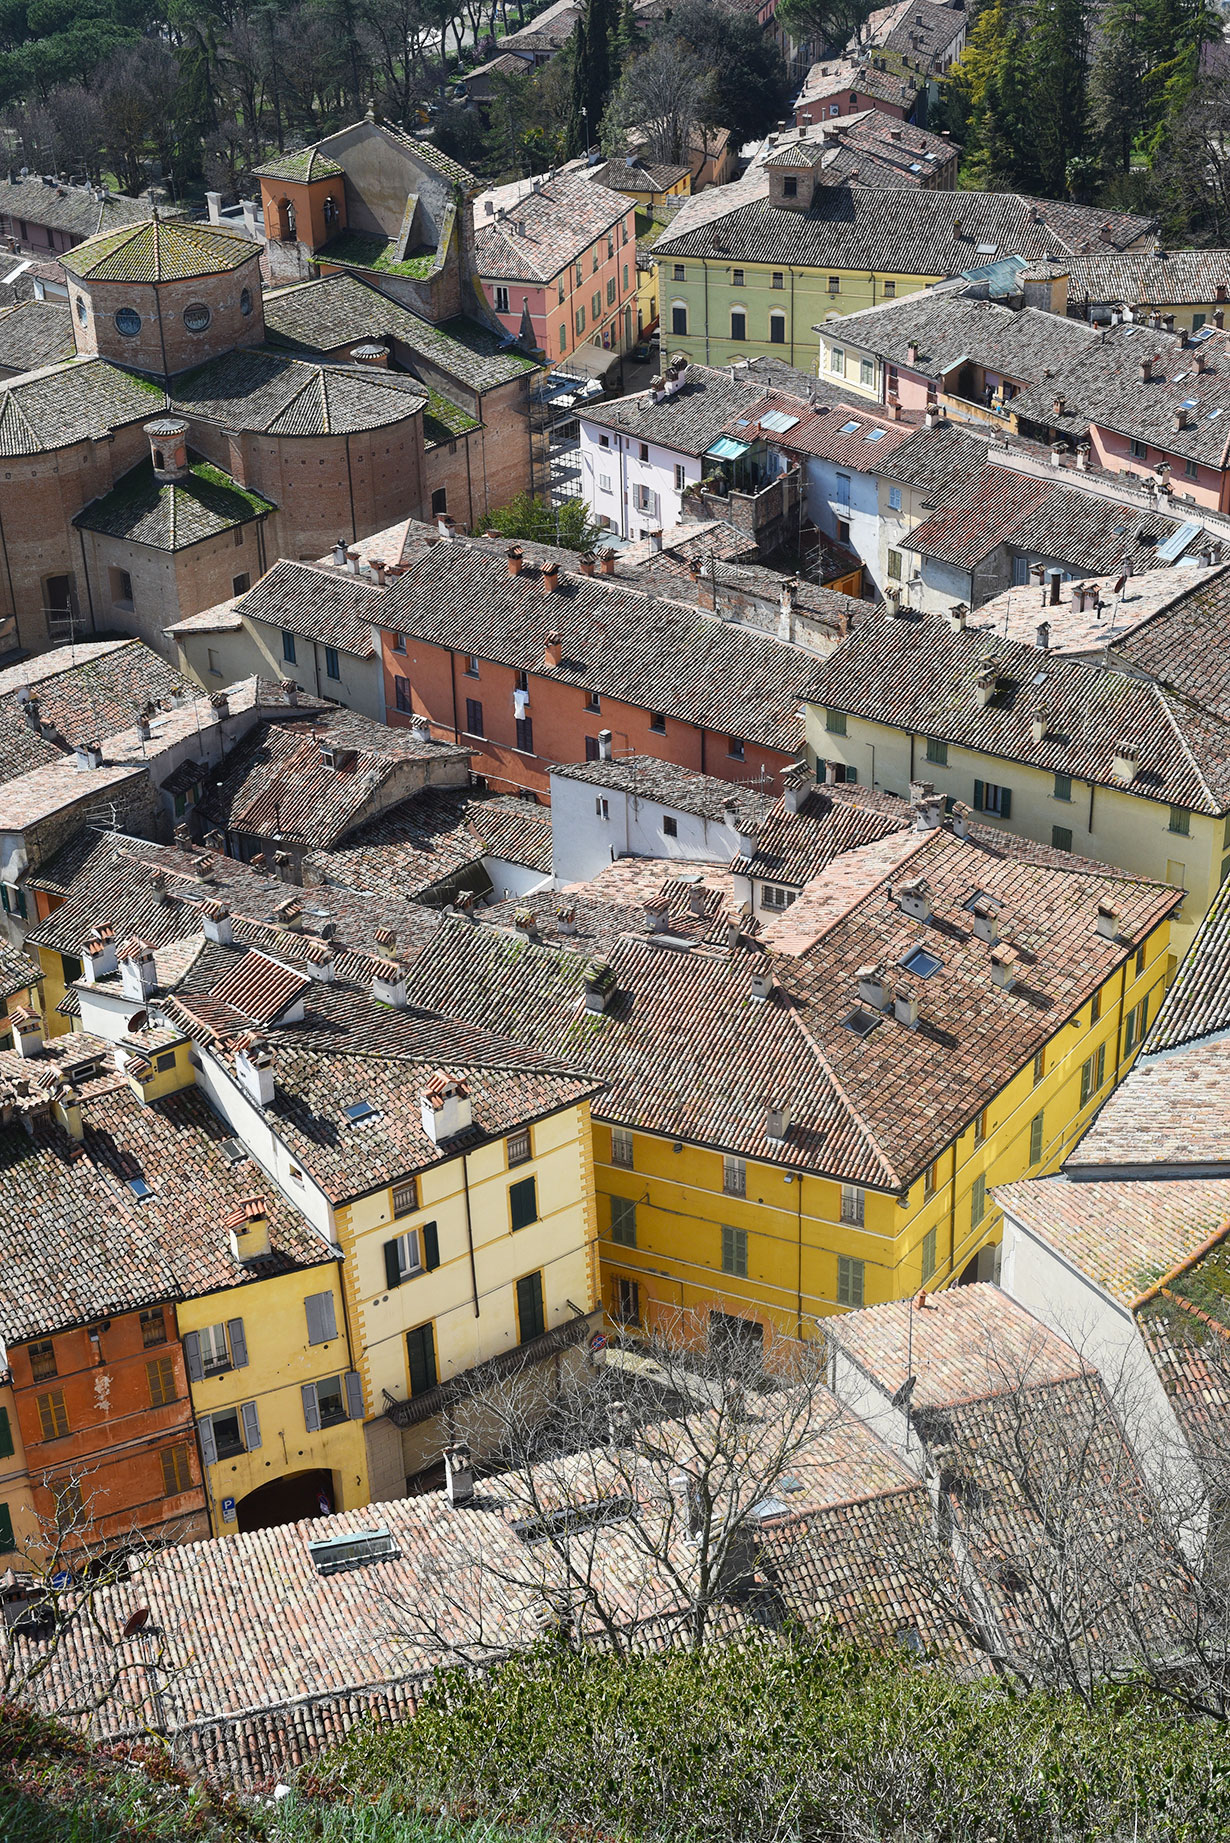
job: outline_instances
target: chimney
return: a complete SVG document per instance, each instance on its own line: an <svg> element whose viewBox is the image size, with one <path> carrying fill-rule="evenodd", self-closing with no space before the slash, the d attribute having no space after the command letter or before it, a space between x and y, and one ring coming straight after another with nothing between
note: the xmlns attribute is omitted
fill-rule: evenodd
<svg viewBox="0 0 1230 1843"><path fill-rule="evenodd" d="M455 528L455 520L449 514L443 513L437 516L437 529L439 537L443 542L450 543L454 542Z"/></svg>
<svg viewBox="0 0 1230 1843"><path fill-rule="evenodd" d="M708 911L708 894L707 887L698 876L690 885L688 892L688 906L691 913L698 916L704 916Z"/></svg>
<svg viewBox="0 0 1230 1843"><path fill-rule="evenodd" d="M1189 413L1186 407L1180 405L1175 408L1172 418L1172 426L1177 432L1189 428Z"/></svg>
<svg viewBox="0 0 1230 1843"><path fill-rule="evenodd" d="M404 1008L407 1003L407 971L395 961L382 959L373 961L371 988L371 995L374 1001L398 1008Z"/></svg>
<svg viewBox="0 0 1230 1843"><path fill-rule="evenodd" d="M933 793L929 794L913 802L912 829L917 832L924 832L940 828L944 815L944 797Z"/></svg>
<svg viewBox="0 0 1230 1843"><path fill-rule="evenodd" d="M83 957L83 970L88 981L93 983L116 972L117 961L113 930L105 925L97 925L85 946Z"/></svg>
<svg viewBox="0 0 1230 1843"><path fill-rule="evenodd" d="M1076 466L1079 471L1088 471L1091 444L1086 441L1077 444L1076 451Z"/></svg>
<svg viewBox="0 0 1230 1843"><path fill-rule="evenodd" d="M549 670L558 667L562 661L562 642L559 633L551 633L545 641L542 669Z"/></svg>
<svg viewBox="0 0 1230 1843"><path fill-rule="evenodd" d="M229 908L225 903L215 900L204 903L200 911L202 922L202 931L207 939L218 944L230 944L233 940L233 927Z"/></svg>
<svg viewBox="0 0 1230 1843"><path fill-rule="evenodd" d="M458 1507L471 1503L475 1496L475 1490L471 1448L463 1442L454 1442L443 1449L445 1480L445 1489L451 1506Z"/></svg>
<svg viewBox="0 0 1230 1843"><path fill-rule="evenodd" d="M919 877L906 880L897 886L894 896L903 912L915 919L925 923L931 919L932 911L928 882L923 878Z"/></svg>
<svg viewBox="0 0 1230 1843"><path fill-rule="evenodd" d="M560 567L558 561L550 561L543 564L541 577L543 589L548 592L558 591L560 579Z"/></svg>
<svg viewBox="0 0 1230 1843"><path fill-rule="evenodd" d="M527 907L518 907L514 913L514 925L517 932L528 937L536 937L538 926L537 918L533 910Z"/></svg>
<svg viewBox="0 0 1230 1843"><path fill-rule="evenodd" d="M613 757L613 749L612 732L608 729L601 729L598 735L598 741L599 759L603 761L611 761Z"/></svg>
<svg viewBox="0 0 1230 1843"><path fill-rule="evenodd" d="M952 222L952 235L954 240L961 240L963 236L963 224L960 216L954 214Z"/></svg>
<svg viewBox="0 0 1230 1843"><path fill-rule="evenodd" d="M908 363L912 366L917 364L919 356L920 347L918 340L913 338L908 341L907 348L907 355Z"/></svg>
<svg viewBox="0 0 1230 1843"><path fill-rule="evenodd" d="M1224 326L1224 310L1221 306L1214 309L1213 317L1214 325L1218 330L1222 330Z"/></svg>
<svg viewBox="0 0 1230 1843"><path fill-rule="evenodd" d="M1113 941L1118 938L1118 925L1119 919L1117 910L1103 899L1098 905L1096 924L1096 932L1100 937Z"/></svg>
<svg viewBox="0 0 1230 1843"><path fill-rule="evenodd" d="M753 969L751 976L749 999L753 1002L762 1003L768 1000L773 992L775 981L771 966L767 965Z"/></svg>
<svg viewBox="0 0 1230 1843"><path fill-rule="evenodd" d="M1048 603L1053 606L1058 605L1061 599L1062 581L1062 572L1058 570L1052 570L1049 574Z"/></svg>
<svg viewBox="0 0 1230 1843"><path fill-rule="evenodd" d="M411 716L410 732L413 740L422 743L429 743L432 739L430 720L426 714L421 712L414 712Z"/></svg>
<svg viewBox="0 0 1230 1843"><path fill-rule="evenodd" d="M557 907L555 912L557 934L571 937L577 933L577 927L576 908L571 905L562 905Z"/></svg>
<svg viewBox="0 0 1230 1843"><path fill-rule="evenodd" d="M266 1039L259 1032L252 1032L238 1038L234 1044L236 1079L241 1090L252 1103L263 1110L270 1105L274 1097L274 1055Z"/></svg>
<svg viewBox="0 0 1230 1843"><path fill-rule="evenodd" d="M608 576L615 574L616 552L612 547L606 546L598 553L599 569L601 574Z"/></svg>
<svg viewBox="0 0 1230 1843"><path fill-rule="evenodd" d="M651 935L668 931L668 904L666 898L660 895L647 898L644 904L645 931Z"/></svg>
<svg viewBox="0 0 1230 1843"><path fill-rule="evenodd" d="M1040 704L1035 707L1031 717L1031 729L1032 739L1035 744L1039 744L1046 740L1050 725L1050 714L1048 709L1044 704Z"/></svg>
<svg viewBox="0 0 1230 1843"><path fill-rule="evenodd" d="M1062 417L1065 411L1066 397L1062 394L1058 394L1054 396L1052 403L1052 414L1058 417Z"/></svg>
<svg viewBox="0 0 1230 1843"><path fill-rule="evenodd" d="M793 578L785 578L780 587L778 637L784 642L793 642L795 636L794 621L798 587L797 580Z"/></svg>
<svg viewBox="0 0 1230 1843"><path fill-rule="evenodd" d="M520 545L515 544L508 546L506 553L510 578L521 575L523 568L523 550Z"/></svg>
<svg viewBox="0 0 1230 1843"><path fill-rule="evenodd" d="M783 779L783 789L782 798L784 809L792 814L800 812L810 796L811 790L807 776L805 765L801 765L799 772L789 771Z"/></svg>
<svg viewBox="0 0 1230 1843"><path fill-rule="evenodd" d="M77 745L74 749L74 766L81 771L102 767L103 759L101 744L95 741Z"/></svg>
<svg viewBox="0 0 1230 1843"><path fill-rule="evenodd" d="M279 688L283 695L287 704L292 707L297 707L299 688L296 681L287 679L279 682Z"/></svg>
<svg viewBox="0 0 1230 1843"><path fill-rule="evenodd" d="M953 632L965 632L969 611L965 603L956 603L947 613L948 624Z"/></svg>
<svg viewBox="0 0 1230 1843"><path fill-rule="evenodd" d="M605 1013L614 997L616 986L616 976L608 961L601 958L592 958L584 969L583 977L585 1010L590 1013Z"/></svg>
<svg viewBox="0 0 1230 1843"><path fill-rule="evenodd" d="M15 1007L9 1014L14 1047L20 1057L30 1059L41 1055L44 1043L42 1018L37 1011L24 1007Z"/></svg>
<svg viewBox="0 0 1230 1843"><path fill-rule="evenodd" d="M1196 350L1194 361L1195 370L1197 374L1202 374L1206 371L1207 363L1207 355L1202 347Z"/></svg>
<svg viewBox="0 0 1230 1843"><path fill-rule="evenodd" d="M579 570L582 575L588 577L594 577L597 561L595 554L591 552L586 552L579 557Z"/></svg>
<svg viewBox="0 0 1230 1843"><path fill-rule="evenodd" d="M332 562L336 568L345 569L347 558L347 547L344 539L340 538L336 542L332 555Z"/></svg>
<svg viewBox="0 0 1230 1843"><path fill-rule="evenodd" d="M993 655L985 655L980 659L975 681L975 690L977 699L981 707L987 707L997 693L999 681L999 662Z"/></svg>
<svg viewBox="0 0 1230 1843"><path fill-rule="evenodd" d="M469 1130L472 1125L472 1104L468 1085L462 1077L451 1077L441 1070L435 1070L421 1094L421 1117L423 1128L430 1139L438 1146Z"/></svg>
<svg viewBox="0 0 1230 1843"><path fill-rule="evenodd" d="M353 362L370 367L387 369L389 364L389 351L387 345L374 341L365 341L351 348L351 357Z"/></svg>
<svg viewBox="0 0 1230 1843"><path fill-rule="evenodd" d="M118 951L117 958L123 997L143 1003L155 992L157 985L157 973L154 953L148 943L133 936Z"/></svg>
<svg viewBox="0 0 1230 1843"><path fill-rule="evenodd" d="M230 715L229 700L226 692L215 692L210 695L210 704L214 719L220 723L228 719Z"/></svg>
<svg viewBox="0 0 1230 1843"><path fill-rule="evenodd" d="M240 1264L249 1264L270 1254L270 1229L267 1203L263 1196L255 1195L241 1199L226 1220L232 1254Z"/></svg>
<svg viewBox="0 0 1230 1843"><path fill-rule="evenodd" d="M1149 357L1141 358L1138 369L1138 374L1140 381L1145 382L1150 381L1152 377L1152 371L1153 359Z"/></svg>
<svg viewBox="0 0 1230 1843"><path fill-rule="evenodd" d="M1139 764L1139 751L1135 744L1121 743L1115 746L1112 762L1112 777L1123 785L1129 785L1135 780Z"/></svg>
<svg viewBox="0 0 1230 1843"><path fill-rule="evenodd" d="M875 1010L885 1010L889 1002L889 992L883 963L875 962L859 968L856 975L859 1002Z"/></svg>
<svg viewBox="0 0 1230 1843"><path fill-rule="evenodd" d="M1036 645L1038 650L1049 651L1051 634L1051 623L1044 619L1036 628Z"/></svg>
<svg viewBox="0 0 1230 1843"><path fill-rule="evenodd" d="M183 483L189 476L187 444L188 422L178 417L168 416L158 418L144 425L144 431L150 443L154 480L160 485Z"/></svg>
<svg viewBox="0 0 1230 1843"><path fill-rule="evenodd" d="M788 1099L782 1098L770 1102L766 1110L764 1129L764 1137L771 1142L780 1143L785 1141L789 1132L792 1114L792 1104Z"/></svg>
<svg viewBox="0 0 1230 1843"><path fill-rule="evenodd" d="M994 947L990 956L992 985L1006 991L1011 991L1017 983L1020 966L1020 957L1015 949L1007 945Z"/></svg>
<svg viewBox="0 0 1230 1843"><path fill-rule="evenodd" d="M895 1018L907 1028L912 1030L917 1028L920 1011L920 1003L916 994L905 988L898 988L894 994L893 1011Z"/></svg>
<svg viewBox="0 0 1230 1843"><path fill-rule="evenodd" d="M992 905L984 901L976 901L972 908L972 926L975 937L994 947L998 941L999 936L998 917Z"/></svg>

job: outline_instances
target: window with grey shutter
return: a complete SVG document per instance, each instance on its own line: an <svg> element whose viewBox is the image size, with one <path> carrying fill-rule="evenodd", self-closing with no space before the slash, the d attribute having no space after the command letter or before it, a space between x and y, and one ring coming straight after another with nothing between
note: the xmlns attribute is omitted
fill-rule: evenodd
<svg viewBox="0 0 1230 1843"><path fill-rule="evenodd" d="M255 1402L249 1401L242 1404L241 1410L245 1444L248 1451L257 1450L262 1444L257 1407Z"/></svg>
<svg viewBox="0 0 1230 1843"><path fill-rule="evenodd" d="M248 1353L243 1319L238 1318L227 1321L227 1334L231 1355L231 1364L233 1369L248 1366Z"/></svg>
<svg viewBox="0 0 1230 1843"><path fill-rule="evenodd" d="M361 1376L357 1371L346 1372L344 1380L348 1416L353 1420L362 1420L366 1417Z"/></svg>
<svg viewBox="0 0 1230 1843"><path fill-rule="evenodd" d="M305 1426L308 1432L319 1431L321 1426L316 1386L310 1383L302 1386L301 1391Z"/></svg>
<svg viewBox="0 0 1230 1843"><path fill-rule="evenodd" d="M336 1336L336 1321L334 1297L330 1291L305 1297L305 1304L309 1344L314 1345L330 1341Z"/></svg>
<svg viewBox="0 0 1230 1843"><path fill-rule="evenodd" d="M212 1423L209 1419L202 1419L199 1425L200 1442L204 1463L208 1466L214 1465L217 1461L217 1454L216 1443Z"/></svg>
<svg viewBox="0 0 1230 1843"><path fill-rule="evenodd" d="M187 1333L184 1337L183 1344L188 1376L191 1381L199 1382L203 1380L204 1373L200 1350L200 1339L196 1331Z"/></svg>

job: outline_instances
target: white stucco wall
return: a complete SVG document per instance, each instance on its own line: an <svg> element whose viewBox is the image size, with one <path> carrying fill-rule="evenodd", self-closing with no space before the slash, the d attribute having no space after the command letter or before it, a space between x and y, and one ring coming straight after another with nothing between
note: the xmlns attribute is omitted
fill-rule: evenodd
<svg viewBox="0 0 1230 1843"><path fill-rule="evenodd" d="M719 820L707 819L655 800L554 774L551 778L551 807L554 880L557 888L592 878L617 857L631 855L701 863L728 863L739 855L739 837L733 827ZM672 815L677 829L675 837L663 833L663 818ZM610 817L604 820L595 809L605 799Z"/></svg>
<svg viewBox="0 0 1230 1843"><path fill-rule="evenodd" d="M682 492L676 484L676 467L682 468L685 482L698 482L703 475L700 459L653 443L648 444L587 422L583 416L579 418L581 495L595 517L604 518L624 537L638 539L653 530L682 522ZM658 496L655 509L637 509L638 486ZM641 458L642 446L648 448L648 460Z"/></svg>

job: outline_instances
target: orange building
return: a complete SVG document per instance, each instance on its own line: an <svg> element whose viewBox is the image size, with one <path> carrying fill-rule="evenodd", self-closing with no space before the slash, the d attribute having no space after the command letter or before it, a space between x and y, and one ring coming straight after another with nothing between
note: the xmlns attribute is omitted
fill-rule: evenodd
<svg viewBox="0 0 1230 1843"><path fill-rule="evenodd" d="M773 788L801 750L800 694L814 666L813 653L612 579L613 557L572 559L577 569L562 568L557 554L534 562L517 546L446 543L434 544L392 581L369 617L379 627L388 722L394 726L428 722L433 736L463 742L493 787L547 794L551 764L597 758L606 747L617 757L640 753L725 779Z"/></svg>

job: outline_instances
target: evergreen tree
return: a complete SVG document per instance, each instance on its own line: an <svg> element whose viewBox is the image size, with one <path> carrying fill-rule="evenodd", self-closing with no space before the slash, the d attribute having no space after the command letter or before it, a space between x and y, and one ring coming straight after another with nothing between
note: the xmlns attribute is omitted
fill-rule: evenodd
<svg viewBox="0 0 1230 1843"><path fill-rule="evenodd" d="M1144 54L1141 0L1112 0L1099 34L1089 86L1091 130L1097 151L1105 170L1127 173L1130 168L1133 147L1141 124Z"/></svg>
<svg viewBox="0 0 1230 1843"><path fill-rule="evenodd" d="M1033 129L1026 139L1032 165L1036 165L1038 191L1046 198L1062 198L1068 194L1068 167L1084 150L1087 107L1087 60L1088 26L1086 0L1036 0L1029 13L1028 60L1029 120Z"/></svg>
<svg viewBox="0 0 1230 1843"><path fill-rule="evenodd" d="M574 40L573 141L578 152L599 144L602 116L614 82L613 60L620 23L619 0L588 0L577 27Z"/></svg>

